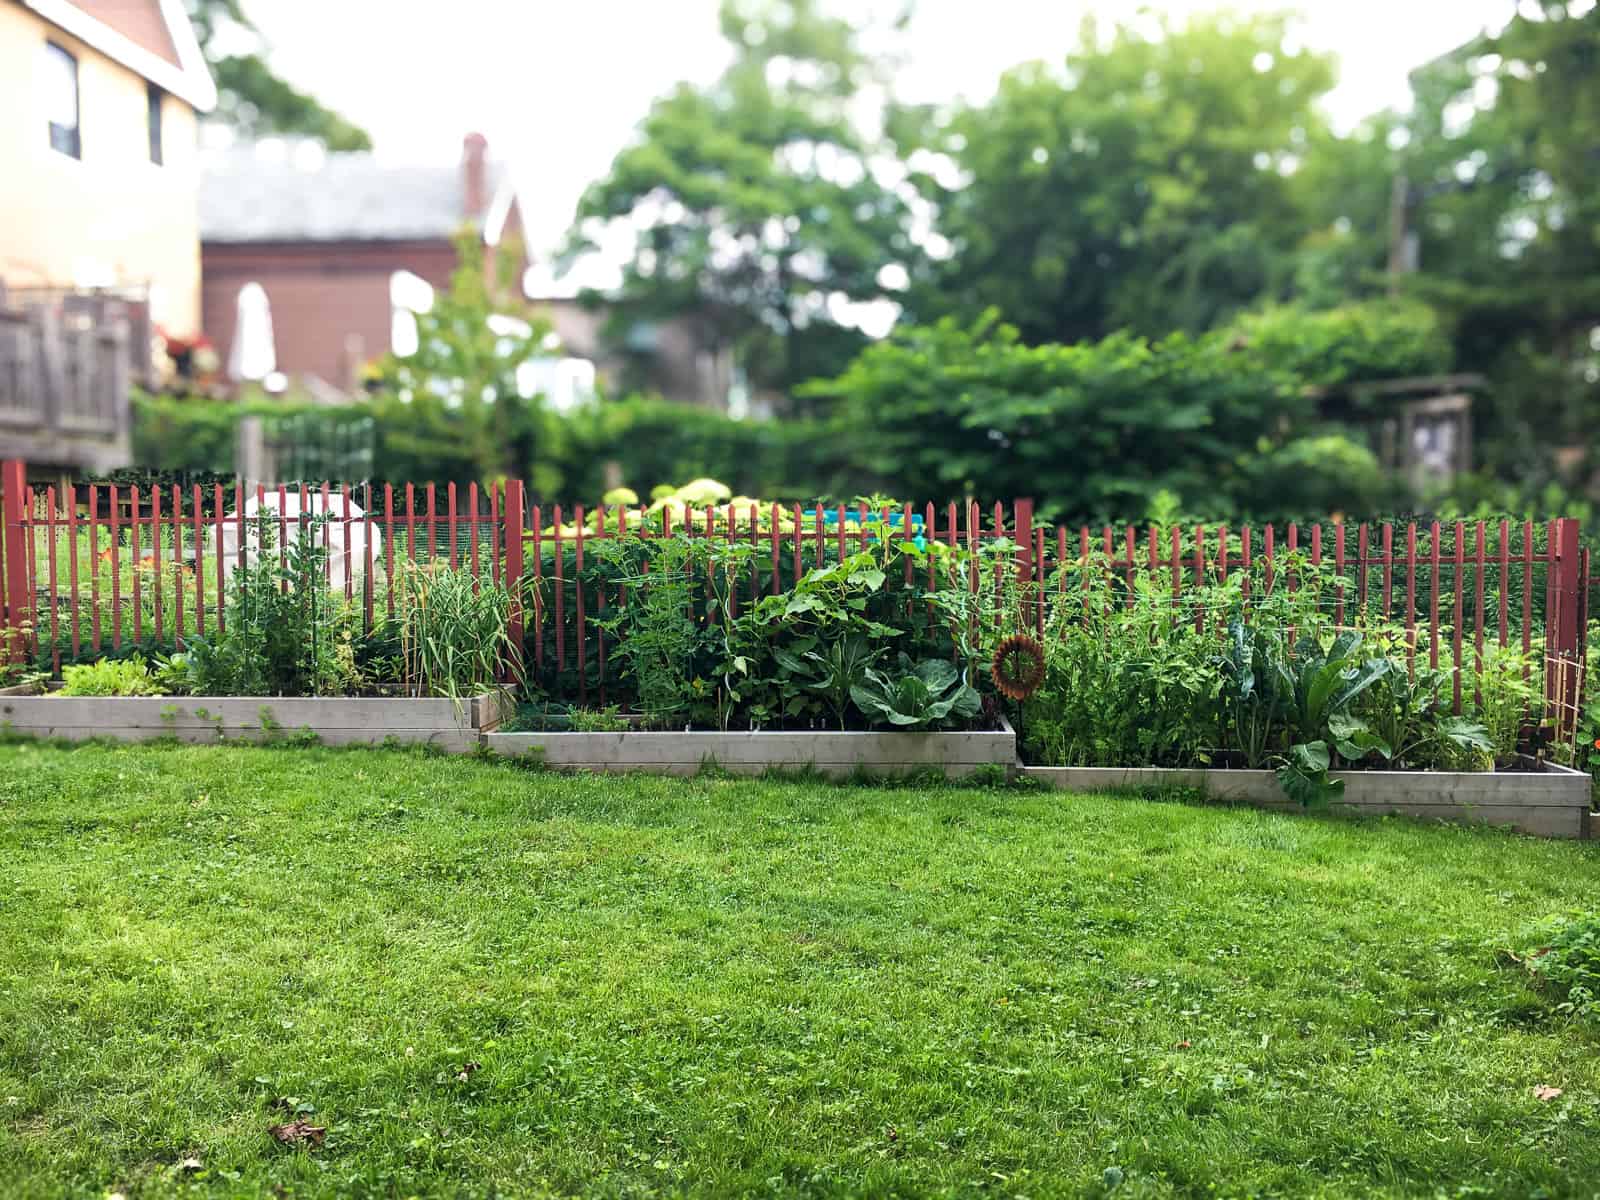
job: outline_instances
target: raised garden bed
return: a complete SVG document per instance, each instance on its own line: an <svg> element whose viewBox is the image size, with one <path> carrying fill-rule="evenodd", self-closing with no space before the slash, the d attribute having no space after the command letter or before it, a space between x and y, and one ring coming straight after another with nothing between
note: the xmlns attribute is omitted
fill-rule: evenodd
<svg viewBox="0 0 1600 1200"><path fill-rule="evenodd" d="M758 775L770 769L791 770L811 769L829 777L842 778L861 773L892 776L934 770L953 778L966 777L981 768L998 765L1008 769L1016 758L1014 730L1002 717L1000 729L969 732L839 732L835 731L681 732L634 731L610 732L549 732L487 733L484 740L489 749L506 756L534 756L550 767L608 772L642 772L690 776L710 764L734 773Z"/></svg>
<svg viewBox="0 0 1600 1200"><path fill-rule="evenodd" d="M1368 815L1400 814L1413 817L1504 826L1543 837L1584 838L1592 836L1595 819L1590 812L1591 777L1586 773L1547 763L1538 769L1467 773L1420 771L1335 771L1331 777L1344 780L1344 792L1333 808ZM1288 811L1300 811L1300 806L1287 798L1272 771L1243 769L1056 767L1021 767L1021 774L1060 789L1086 791L1125 788L1195 787L1217 800Z"/></svg>
<svg viewBox="0 0 1600 1200"><path fill-rule="evenodd" d="M455 754L475 751L485 730L496 728L510 707L496 694L482 694L455 701L447 698L277 697L206 697L184 696L122 697L0 696L0 730L16 734L76 741L100 738L135 741L171 738L186 742L241 740L261 742L303 736L327 745L381 744L387 742L430 745Z"/></svg>

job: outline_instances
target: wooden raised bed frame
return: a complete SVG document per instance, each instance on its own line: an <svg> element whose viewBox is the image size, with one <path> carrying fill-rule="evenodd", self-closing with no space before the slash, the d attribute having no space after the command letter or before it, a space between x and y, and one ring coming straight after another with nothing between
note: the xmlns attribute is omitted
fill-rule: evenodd
<svg viewBox="0 0 1600 1200"><path fill-rule="evenodd" d="M1344 795L1331 806L1336 810L1371 815L1399 814L1412 817L1505 826L1542 837L1583 838L1591 837L1594 819L1590 812L1591 780L1589 774L1549 763L1542 770L1468 773L1411 771L1335 771L1332 776L1345 781ZM1021 774L1060 789L1087 791L1126 788L1190 787L1200 789L1213 799L1284 811L1302 811L1299 805L1286 798L1272 771L1239 769L1022 767Z"/></svg>
<svg viewBox="0 0 1600 1200"><path fill-rule="evenodd" d="M426 744L456 754L476 751L485 730L496 728L509 707L498 695L486 693L455 701L446 698L276 697L204 697L182 696L129 697L0 696L0 731L74 741L102 738L137 742L171 737L183 742L206 743L232 740L266 742L304 735L326 745Z"/></svg>
<svg viewBox="0 0 1600 1200"><path fill-rule="evenodd" d="M690 776L709 763L732 773L758 775L770 769L813 770L832 778L846 778L861 772L873 775L900 775L936 769L953 778L965 777L982 768L997 766L1008 771L1015 761L1015 733L1003 719L999 729L973 732L795 731L715 732L686 731L558 732L486 733L488 749L507 756L533 755L549 767L609 772L643 772Z"/></svg>

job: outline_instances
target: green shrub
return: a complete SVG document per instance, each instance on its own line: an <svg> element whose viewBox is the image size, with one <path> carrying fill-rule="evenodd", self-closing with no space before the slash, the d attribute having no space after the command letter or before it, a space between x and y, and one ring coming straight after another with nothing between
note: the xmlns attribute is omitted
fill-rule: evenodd
<svg viewBox="0 0 1600 1200"><path fill-rule="evenodd" d="M114 475L145 486L152 471L175 482L220 481L231 498L239 425L247 417L261 418L268 438L280 445L280 475L290 479L360 479L374 476L372 412L370 405L330 407L301 400L254 395L227 401L201 396L133 393L131 404L133 456L141 471Z"/></svg>
<svg viewBox="0 0 1600 1200"><path fill-rule="evenodd" d="M906 326L863 352L839 378L807 386L807 394L834 398L843 440L880 485L920 499L1034 496L1041 516L1075 521L1145 511L1160 491L1205 499L1211 513L1295 517L1316 509L1371 511L1379 505L1381 480L1369 453L1318 422L1317 405L1301 378L1245 351L1231 335L1173 336L1154 342L1120 333L1095 343L1029 346L993 314L968 327L947 319L931 326Z"/></svg>
<svg viewBox="0 0 1600 1200"><path fill-rule="evenodd" d="M651 397L601 399L565 415L546 411L539 400L511 396L495 421L472 421L436 395L404 400L385 392L367 402L333 410L291 403L226 402L203 398L137 394L134 399L134 456L142 471L127 478L143 485L153 469L182 483L194 476L227 476L230 497L239 424L246 416L262 416L296 451L285 471L292 478L366 478L394 482L486 482L510 472L527 479L536 498L591 501L608 491L613 472L638 493L662 479L690 479L708 475L729 481L739 493L805 500L852 482L848 455L821 421L736 420L723 413ZM359 427L365 446L339 451Z"/></svg>
<svg viewBox="0 0 1600 1200"><path fill-rule="evenodd" d="M227 403L206 397L154 395L135 392L131 399L133 456L135 463L154 470L198 472L229 472L234 467L239 421L254 410L248 405Z"/></svg>
<svg viewBox="0 0 1600 1200"><path fill-rule="evenodd" d="M1450 370L1454 351L1434 309L1413 301L1379 300L1314 311L1294 306L1277 306L1239 317L1223 335L1240 347L1243 354L1268 368L1285 373L1301 386L1335 388L1388 379L1432 375Z"/></svg>
<svg viewBox="0 0 1600 1200"><path fill-rule="evenodd" d="M640 493L664 480L687 480L707 475L727 483L738 494L797 500L811 499L864 481L864 475L850 471L848 447L838 442L829 426L816 420L739 420L715 411L649 397L603 401L573 413L567 422L569 446L562 468L564 495L571 499L600 496L607 487L606 473L614 467L623 483Z"/></svg>

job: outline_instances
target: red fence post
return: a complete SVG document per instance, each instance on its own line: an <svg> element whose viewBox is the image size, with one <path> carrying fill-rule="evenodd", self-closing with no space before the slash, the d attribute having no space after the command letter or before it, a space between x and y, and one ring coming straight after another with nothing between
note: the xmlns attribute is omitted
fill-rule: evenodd
<svg viewBox="0 0 1600 1200"><path fill-rule="evenodd" d="M1034 501L1030 498L1013 500L1014 539L1017 546L1016 558L1021 608L1018 617L1024 627L1031 627L1035 622L1030 610L1034 603L1034 589L1036 566L1033 560L1034 546Z"/></svg>
<svg viewBox="0 0 1600 1200"><path fill-rule="evenodd" d="M32 623L31 598L27 583L27 565L30 551L23 522L26 469L23 461L12 459L0 463L0 496L3 500L3 508L0 512L0 549L4 562L4 592L6 601L0 628L0 662L21 662L25 656L26 637L24 631Z"/></svg>
<svg viewBox="0 0 1600 1200"><path fill-rule="evenodd" d="M1577 665L1580 642L1579 615L1582 588L1580 554L1580 523L1577 519L1565 518L1553 522L1549 572L1554 611L1547 614L1545 675L1547 701L1553 709L1559 731L1577 719L1579 702Z"/></svg>
<svg viewBox="0 0 1600 1200"><path fill-rule="evenodd" d="M504 576L510 596L510 613L509 632L520 664L523 658L524 621L521 596L523 577L523 520L525 505L523 484L521 480L510 479L505 482L505 503L504 507L506 563Z"/></svg>

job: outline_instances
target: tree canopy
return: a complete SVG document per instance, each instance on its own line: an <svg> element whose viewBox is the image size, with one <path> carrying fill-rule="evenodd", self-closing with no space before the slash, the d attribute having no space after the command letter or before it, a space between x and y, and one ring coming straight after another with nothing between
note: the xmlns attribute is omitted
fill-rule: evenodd
<svg viewBox="0 0 1600 1200"><path fill-rule="evenodd" d="M1303 233L1290 176L1324 128L1315 103L1335 82L1330 59L1305 49L1285 50L1286 17L1201 16L1185 26L1083 23L1078 44L1059 65L1032 63L1005 74L993 99L929 121L918 141L923 148L948 156L961 174L951 183L926 170L917 179L937 208L936 230L949 242L949 254L931 265L913 302L918 315L956 314L968 318L990 306L997 306L1029 342L1074 341L1125 329L1150 335L1208 328L1242 308L1286 292L1292 270L1289 257Z"/></svg>
<svg viewBox="0 0 1600 1200"><path fill-rule="evenodd" d="M245 53L223 53L218 47L224 42L219 36L225 29L259 40L259 32L243 8L243 0L186 0L187 9L219 91L217 118L249 138L277 134L300 135L320 141L331 151L371 150L371 137L363 130L280 77L272 70L259 50Z"/></svg>
<svg viewBox="0 0 1600 1200"><path fill-rule="evenodd" d="M1399 163L1411 183L1409 223L1418 240L1420 270L1408 287L1451 317L1461 364L1493 375L1495 404L1487 413L1485 448L1504 470L1546 470L1528 454L1541 442L1590 442L1599 412L1600 346L1594 339L1600 320L1600 10L1548 1L1524 8L1500 31L1420 69L1413 78L1417 101Z"/></svg>
<svg viewBox="0 0 1600 1200"><path fill-rule="evenodd" d="M580 444L642 472L689 471L695 459L781 483L863 479L911 496L1040 493L1060 514L1127 515L1168 491L1241 515L1359 505L1388 492L1361 432L1328 423L1382 414L1316 402L1331 392L1381 395L1360 385L1411 375L1481 372L1492 384L1474 406L1476 460L1503 481L1587 483L1574 448L1596 447L1600 413L1600 6L1585 0L1524 0L1499 28L1413 70L1413 103L1335 130L1324 115L1336 63L1302 44L1293 17L1219 12L1179 22L1144 13L1120 22L1084 21L1073 45L1003 74L992 95L944 104L911 104L895 94L898 23L867 25L860 14L884 9L836 0L722 0L728 66L712 80L680 83L650 104L632 139L583 195L566 248L575 257L627 233L619 285L604 297L612 341L627 347L649 322L691 322L701 347L728 355L754 390L801 402L785 416L811 415L852 461L812 454L806 439L704 413L680 439L669 409L635 398L539 431L535 414L513 431L503 410L455 409L434 386L411 389L413 408L450 435L390 448L418 458L456 437L460 472L491 474ZM225 116L247 130L296 129L342 148L365 136L271 75L260 58L217 53ZM464 343L438 362L389 363L392 393L407 391L403 370L485 377ZM249 26L239 0L188 0L210 54L222 24Z"/></svg>
<svg viewBox="0 0 1600 1200"><path fill-rule="evenodd" d="M852 306L894 298L894 267L912 254L905 198L880 178L878 138L856 118L855 108L874 83L874 63L859 48L859 31L844 19L824 14L816 0L726 0L720 18L734 57L724 74L707 87L683 83L654 103L633 141L582 198L572 252L592 246L590 234L610 222L626 221L634 232L634 248L612 302L617 325L666 316L686 316L700 325L703 344L731 351L754 387L781 389L839 368L865 341L852 322Z"/></svg>

